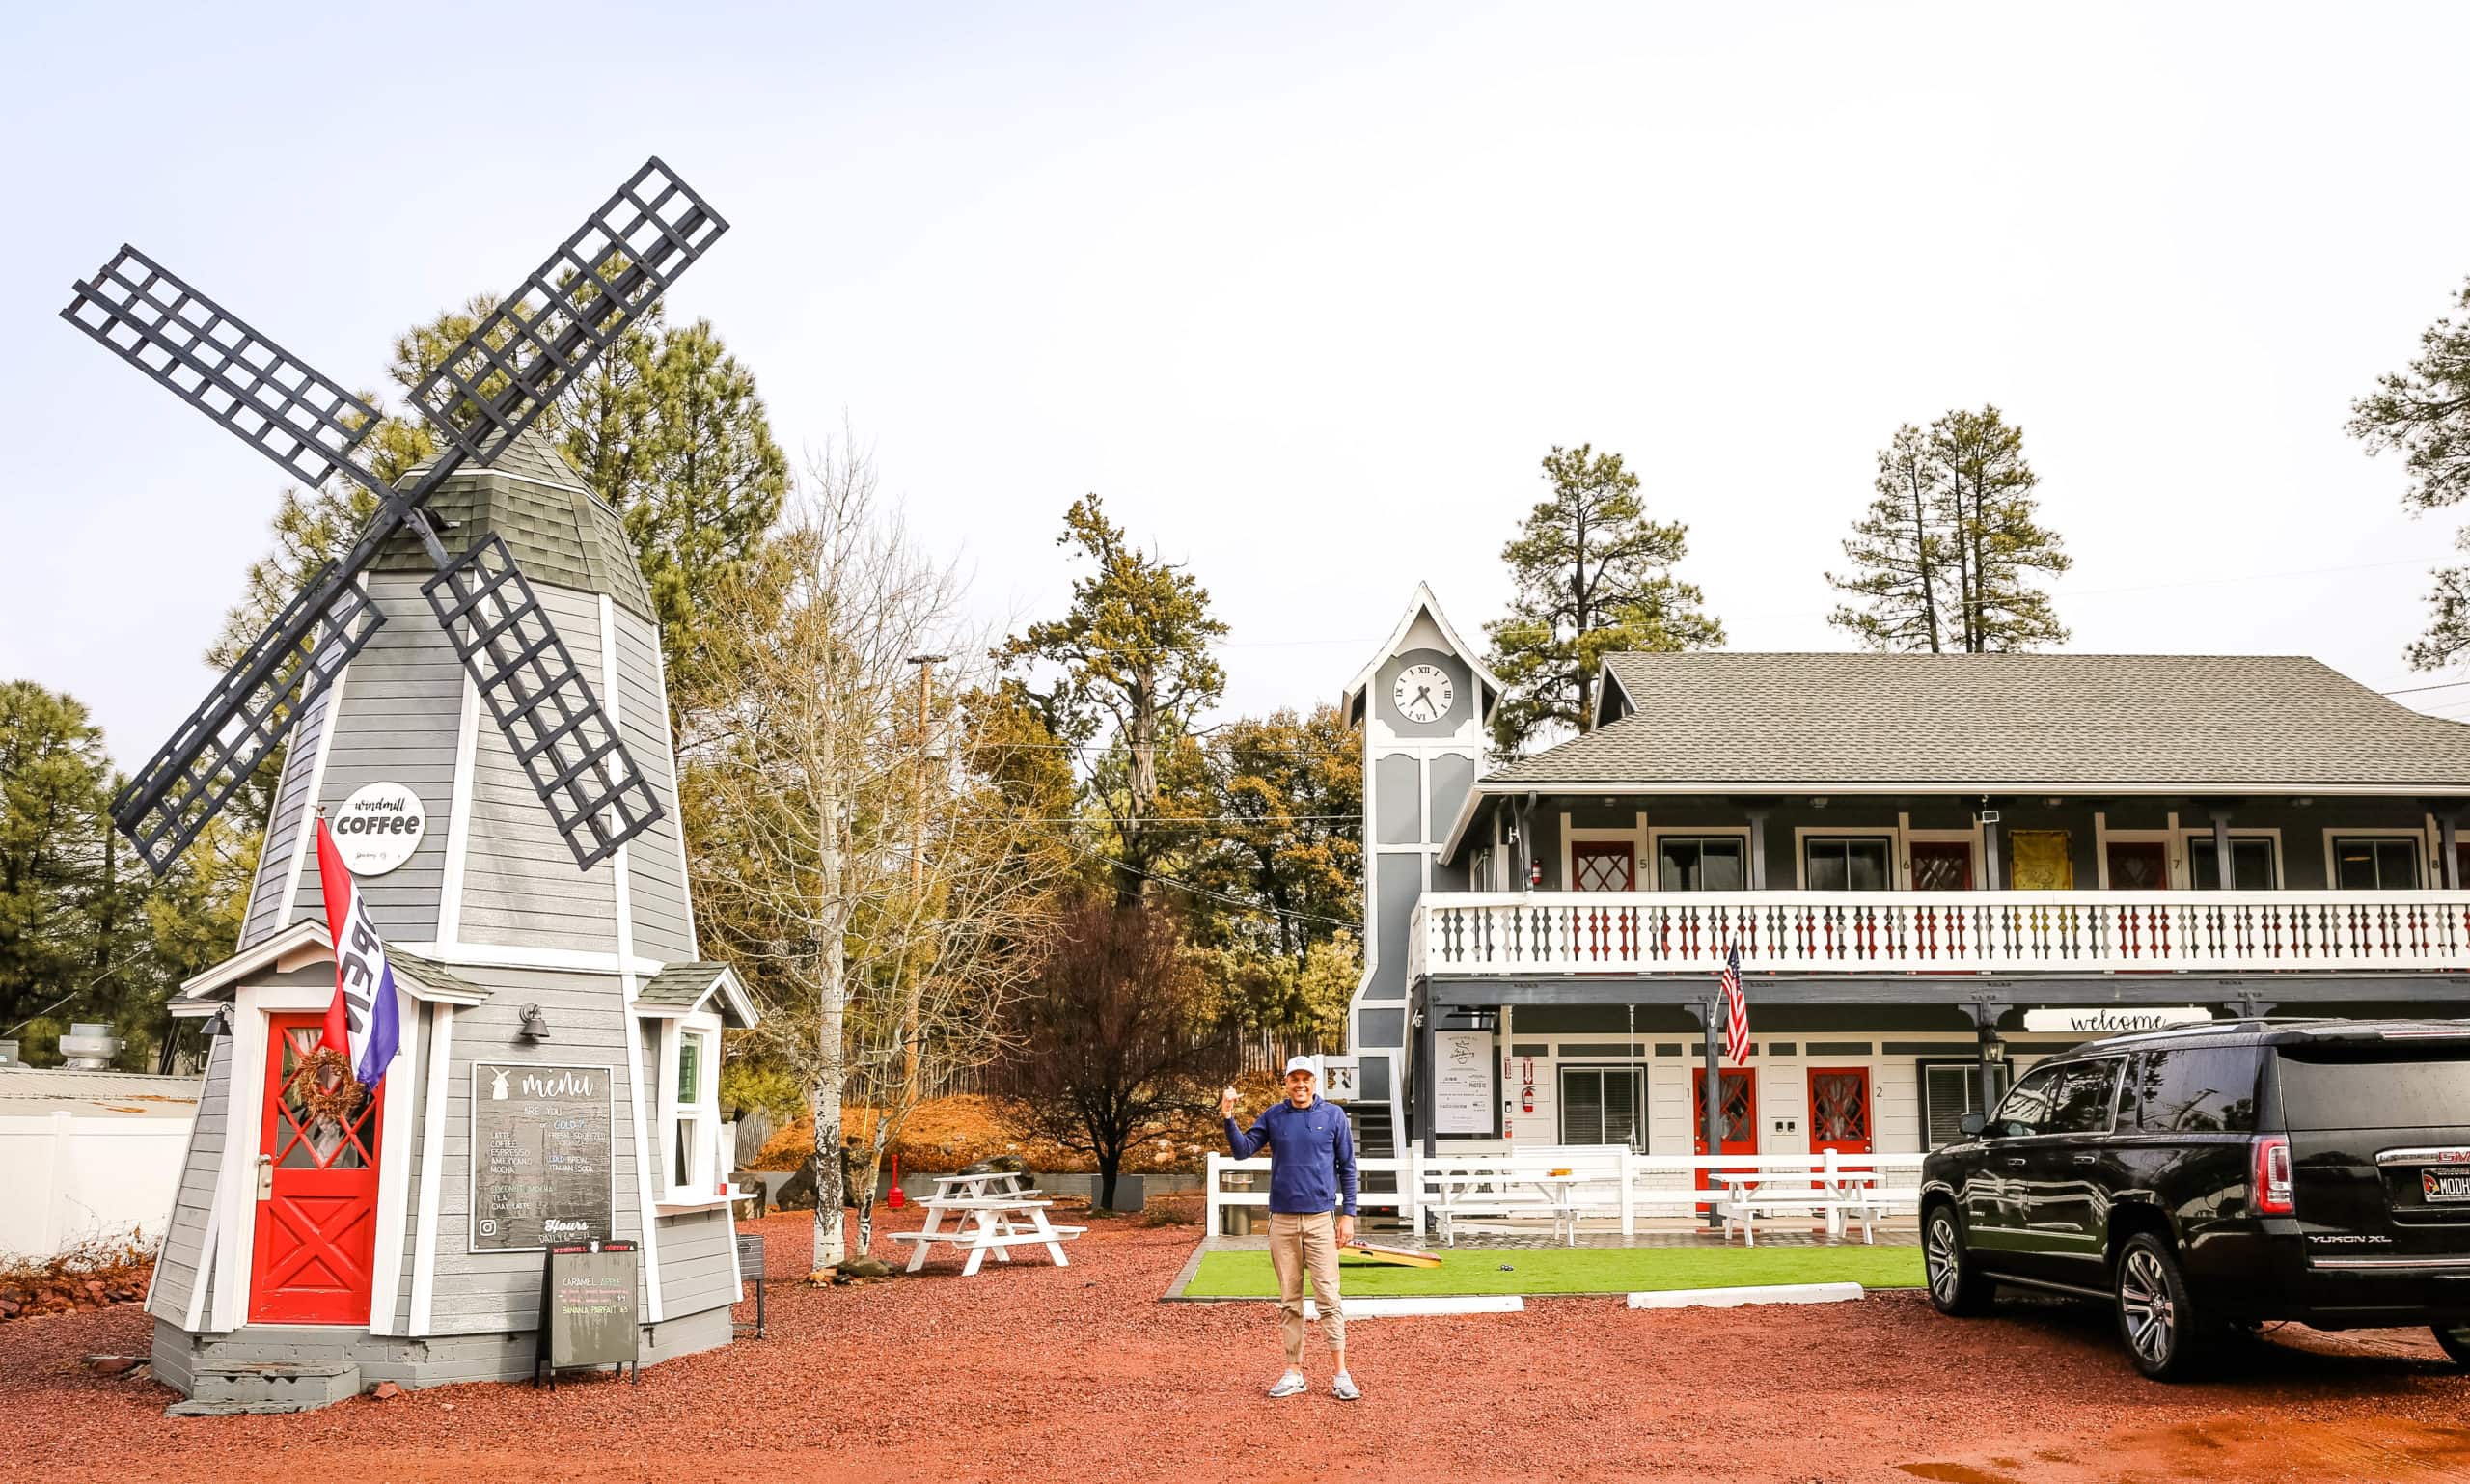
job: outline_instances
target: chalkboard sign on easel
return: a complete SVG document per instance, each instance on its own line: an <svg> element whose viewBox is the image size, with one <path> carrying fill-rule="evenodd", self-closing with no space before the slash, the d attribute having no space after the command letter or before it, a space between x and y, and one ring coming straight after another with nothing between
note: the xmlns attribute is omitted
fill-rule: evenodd
<svg viewBox="0 0 2470 1484"><path fill-rule="evenodd" d="M614 1366L622 1372L631 1364L635 1382L641 1381L637 1292L640 1256L633 1242L607 1242L547 1249L545 1255L534 1386L537 1389L544 1374L554 1391L559 1370Z"/></svg>

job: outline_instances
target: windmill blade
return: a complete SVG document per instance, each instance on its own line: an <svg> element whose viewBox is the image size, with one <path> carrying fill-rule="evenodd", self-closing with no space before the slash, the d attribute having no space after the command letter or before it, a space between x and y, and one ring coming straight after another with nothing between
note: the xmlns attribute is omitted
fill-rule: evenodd
<svg viewBox="0 0 2470 1484"><path fill-rule="evenodd" d="M589 869L662 816L656 794L642 775L502 538L491 535L423 585L437 617L580 867Z"/></svg>
<svg viewBox="0 0 2470 1484"><path fill-rule="evenodd" d="M125 246L90 281L80 281L61 316L170 389L310 487L321 484L339 471L370 483L349 457L377 423L377 410L321 374L133 248Z"/></svg>
<svg viewBox="0 0 2470 1484"><path fill-rule="evenodd" d="M159 877L255 770L282 744L304 714L387 619L356 581L330 563L322 567L226 673L172 738L133 777L112 803L113 819Z"/></svg>
<svg viewBox="0 0 2470 1484"><path fill-rule="evenodd" d="M413 392L413 398L454 445L484 465L490 463L657 300L660 294L727 231L727 224L655 156L572 234Z"/></svg>

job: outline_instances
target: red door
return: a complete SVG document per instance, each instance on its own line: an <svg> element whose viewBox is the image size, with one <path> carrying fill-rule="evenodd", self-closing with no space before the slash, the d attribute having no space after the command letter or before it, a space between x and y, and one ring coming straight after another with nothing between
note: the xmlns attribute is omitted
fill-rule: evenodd
<svg viewBox="0 0 2470 1484"><path fill-rule="evenodd" d="M2159 842L2134 841L2109 841L2107 845L2108 889L2126 891L2160 891L2169 888L2166 846Z"/></svg>
<svg viewBox="0 0 2470 1484"><path fill-rule="evenodd" d="M286 1095L293 1075L318 1042L322 1016L312 1013L271 1016L261 1131L261 1170L248 1315L251 1323L366 1325L370 1312L372 1260L377 1200L378 1099L367 1097L346 1124L312 1115L297 1095Z"/></svg>
<svg viewBox="0 0 2470 1484"><path fill-rule="evenodd" d="M1832 1150L1840 1154L1868 1154L1872 1152L1870 1082L1868 1069L1843 1068L1810 1070L1809 1077L1811 1152Z"/></svg>
<svg viewBox="0 0 2470 1484"><path fill-rule="evenodd" d="M1972 846L1964 841L1914 841L1907 847L1913 890L1927 892L1970 891L1973 887Z"/></svg>
<svg viewBox="0 0 2470 1484"><path fill-rule="evenodd" d="M1720 1071L1720 1153L1728 1155L1758 1153L1754 1071L1748 1068L1728 1068ZM1693 1068L1692 1104L1693 1152L1706 1155L1704 1106L1705 1090L1705 1068ZM1710 1184L1706 1169L1696 1171L1695 1187L1706 1190Z"/></svg>
<svg viewBox="0 0 2470 1484"><path fill-rule="evenodd" d="M1571 863L1574 890L1583 892L1627 892L1634 890L1634 854L1633 845L1627 842L1586 842L1571 844Z"/></svg>

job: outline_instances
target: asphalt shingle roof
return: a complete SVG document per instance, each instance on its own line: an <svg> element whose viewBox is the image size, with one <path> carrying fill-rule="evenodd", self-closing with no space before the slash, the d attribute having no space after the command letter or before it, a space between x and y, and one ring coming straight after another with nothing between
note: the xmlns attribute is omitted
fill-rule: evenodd
<svg viewBox="0 0 2470 1484"><path fill-rule="evenodd" d="M435 962L391 947L386 950L390 963L404 972L420 985L436 992L452 995L466 995L486 1001L495 991L475 984L453 974Z"/></svg>
<svg viewBox="0 0 2470 1484"><path fill-rule="evenodd" d="M441 537L450 552L459 554L489 533L502 536L529 580L584 591L608 592L618 606L649 622L654 617L649 591L618 513L594 494L565 457L535 429L526 429L490 467L468 463L447 479L428 502L428 508L454 525ZM415 536L403 531L390 540L372 564L373 569L428 572L434 567Z"/></svg>
<svg viewBox="0 0 2470 1484"><path fill-rule="evenodd" d="M2419 714L2305 656L1795 653L1614 654L1606 663L1635 711L1621 720L1496 771L1487 782L1546 783L1705 783L1718 785L2122 783L2470 786L2470 726Z"/></svg>
<svg viewBox="0 0 2470 1484"><path fill-rule="evenodd" d="M671 963L640 988L636 1003L692 1008L702 1000L727 968L724 964L705 962Z"/></svg>

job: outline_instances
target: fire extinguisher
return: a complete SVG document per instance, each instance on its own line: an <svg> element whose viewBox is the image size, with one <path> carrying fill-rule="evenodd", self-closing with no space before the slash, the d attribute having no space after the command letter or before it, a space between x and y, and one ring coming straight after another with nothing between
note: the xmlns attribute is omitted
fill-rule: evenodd
<svg viewBox="0 0 2470 1484"><path fill-rule="evenodd" d="M899 1157L895 1151L892 1157L891 1184L886 1202L888 1208L893 1210L903 1209L907 1202L900 1183Z"/></svg>

